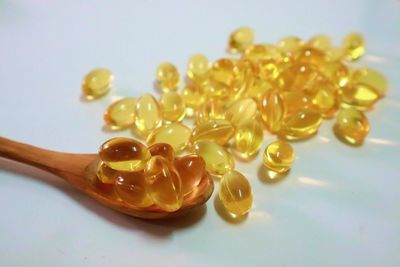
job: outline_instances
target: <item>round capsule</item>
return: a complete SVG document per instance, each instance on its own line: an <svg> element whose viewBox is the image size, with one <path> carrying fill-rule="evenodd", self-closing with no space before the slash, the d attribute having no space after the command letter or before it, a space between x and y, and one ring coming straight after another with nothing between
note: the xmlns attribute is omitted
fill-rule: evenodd
<svg viewBox="0 0 400 267"><path fill-rule="evenodd" d="M362 110L372 108L375 102L379 100L379 94L374 89L367 85L361 84L351 84L351 85L347 87L342 90L342 101L343 101L345 105L350 105Z"/></svg>
<svg viewBox="0 0 400 267"><path fill-rule="evenodd" d="M236 101L228 108L225 114L226 121L227 120L229 120L232 124L236 126L244 122L251 120L253 120L258 112L258 110L257 103L251 98L244 98Z"/></svg>
<svg viewBox="0 0 400 267"><path fill-rule="evenodd" d="M146 190L153 202L157 205L162 209L166 211L171 212L178 210L182 205L183 197L182 186L182 182L179 174L171 162L160 156L154 156L147 162L145 170L145 180Z"/></svg>
<svg viewBox="0 0 400 267"><path fill-rule="evenodd" d="M102 183L109 184L114 184L115 181L118 176L119 171L113 169L107 166L104 162L100 162L97 169L97 177Z"/></svg>
<svg viewBox="0 0 400 267"><path fill-rule="evenodd" d="M336 122L334 126L334 131L337 137L341 140L349 144L354 145L361 145L369 132L369 123L367 117L360 111L356 109L352 108L345 109L341 109L336 118Z"/></svg>
<svg viewBox="0 0 400 267"><path fill-rule="evenodd" d="M196 123L197 125L205 123L212 120L219 119L225 119L225 109L224 102L220 100L213 99L209 99L211 100L205 102L198 108L196 118Z"/></svg>
<svg viewBox="0 0 400 267"><path fill-rule="evenodd" d="M102 144L100 148L99 155L100 159L109 167L115 170L122 171L130 171L130 172L142 170L144 167L146 162L151 156L148 150L144 145L134 139L118 137L109 140Z"/></svg>
<svg viewBox="0 0 400 267"><path fill-rule="evenodd" d="M193 84L187 84L179 93L185 105L186 109L185 114L186 112L186 116L191 117L195 114L195 110L205 101L205 95L202 89L199 87Z"/></svg>
<svg viewBox="0 0 400 267"><path fill-rule="evenodd" d="M210 75L210 79L216 82L221 83L227 86L231 85L232 83L235 78L235 65L233 60L225 58L222 58L213 63L212 67L211 67L209 75Z"/></svg>
<svg viewBox="0 0 400 267"><path fill-rule="evenodd" d="M348 83L349 79L349 71L347 66L340 61L334 61L326 63L322 66L320 66L320 70L325 77L335 84L337 87L341 88L345 87Z"/></svg>
<svg viewBox="0 0 400 267"><path fill-rule="evenodd" d="M355 33L350 33L346 36L345 37L343 41L342 48L344 55L345 59L349 61L353 61L357 60L362 56L364 55L365 51L365 41L362 35L359 33L353 32Z"/></svg>
<svg viewBox="0 0 400 267"><path fill-rule="evenodd" d="M279 134L289 140L298 140L307 138L313 136L317 132L322 121L322 117L320 113L310 110L303 110L283 120L282 127Z"/></svg>
<svg viewBox="0 0 400 267"><path fill-rule="evenodd" d="M142 208L150 206L154 203L147 193L146 188L144 170L136 172L120 172L118 176L115 181L115 191L118 197L123 201L138 208Z"/></svg>
<svg viewBox="0 0 400 267"><path fill-rule="evenodd" d="M278 140L271 143L266 147L263 156L263 163L268 169L273 171L277 173L284 173L288 171L291 167L295 159L295 155L292 147L288 142Z"/></svg>
<svg viewBox="0 0 400 267"><path fill-rule="evenodd" d="M136 127L143 136L147 136L150 132L161 124L162 120L159 104L153 96L149 94L143 94L138 100L135 109L135 123Z"/></svg>
<svg viewBox="0 0 400 267"><path fill-rule="evenodd" d="M332 47L332 43L330 37L326 35L322 34L319 34L314 36L307 42L307 46L323 51L327 51L328 50Z"/></svg>
<svg viewBox="0 0 400 267"><path fill-rule="evenodd" d="M243 174L233 170L228 172L223 176L220 187L219 197L223 205L227 211L237 216L242 216L248 213L252 206L253 200L253 195L250 183Z"/></svg>
<svg viewBox="0 0 400 267"><path fill-rule="evenodd" d="M147 144L152 145L158 143L166 143L172 146L174 150L178 152L184 150L187 146L189 142L191 135L191 130L186 126L178 122L173 123L164 125L157 128L152 131L147 138Z"/></svg>
<svg viewBox="0 0 400 267"><path fill-rule="evenodd" d="M209 63L207 57L202 54L196 54L192 56L191 56L188 62L187 70L187 74L190 79L198 83L200 83L204 81L207 77L208 72L209 68Z"/></svg>
<svg viewBox="0 0 400 267"><path fill-rule="evenodd" d="M260 111L262 119L264 124L271 133L276 133L280 130L283 117L284 113L284 107L282 99L278 90L274 89L269 91L262 97L260 105Z"/></svg>
<svg viewBox="0 0 400 267"><path fill-rule="evenodd" d="M239 154L241 158L245 159L249 159L256 155L260 149L262 145L263 141L263 126L259 120L249 120L239 125L236 131L235 136L235 149Z"/></svg>
<svg viewBox="0 0 400 267"><path fill-rule="evenodd" d="M175 91L180 81L180 75L177 69L173 64L169 63L163 63L159 65L158 66L156 70L156 80L160 89L164 92Z"/></svg>
<svg viewBox="0 0 400 267"><path fill-rule="evenodd" d="M388 82L384 76L379 72L370 68L365 67L356 70L352 73L351 78L352 83L359 84L363 84L371 87L375 89L375 90L379 95L380 96L384 96L388 90L389 86Z"/></svg>
<svg viewBox="0 0 400 267"><path fill-rule="evenodd" d="M193 143L200 140L207 140L215 142L218 144L223 145L225 144L233 137L235 130L233 126L229 121L225 120L211 120L198 125L193 129L191 137L191 142Z"/></svg>
<svg viewBox="0 0 400 267"><path fill-rule="evenodd" d="M251 45L254 41L254 33L252 29L248 27L241 27L232 32L229 38L229 40L228 49L230 53L235 53L242 52L247 46Z"/></svg>
<svg viewBox="0 0 400 267"><path fill-rule="evenodd" d="M135 97L128 97L117 101L113 103L109 106L104 114L104 119L105 123L113 128L111 129L119 129L128 127L134 124L135 120L135 109L137 101Z"/></svg>
<svg viewBox="0 0 400 267"><path fill-rule="evenodd" d="M185 114L185 106L184 102L181 97L177 92L167 92L162 95L160 101L160 105L163 119L170 122L180 121L184 118Z"/></svg>
<svg viewBox="0 0 400 267"><path fill-rule="evenodd" d="M234 170L234 161L231 154L228 153L223 147L212 141L205 140L196 142L193 146L194 153L202 157L206 164L206 170L209 171L211 175L219 176L223 175L230 170Z"/></svg>
<svg viewBox="0 0 400 267"><path fill-rule="evenodd" d="M165 158L169 161L172 162L174 159L174 151L173 147L169 144L165 143L156 143L156 144L149 146L148 149L152 157L153 156L161 156Z"/></svg>
<svg viewBox="0 0 400 267"><path fill-rule="evenodd" d="M185 196L195 190L199 184L206 171L205 168L205 162L201 156L195 155L185 155L187 156L176 158L174 164L175 168L178 172L181 178L182 184L182 191Z"/></svg>
<svg viewBox="0 0 400 267"><path fill-rule="evenodd" d="M279 50L273 45L267 44L255 44L247 47L244 52L243 57L247 59L249 59L254 62L256 62L264 60L272 60L277 61L281 59L281 54Z"/></svg>
<svg viewBox="0 0 400 267"><path fill-rule="evenodd" d="M93 70L86 75L83 80L82 85L82 90L84 95L89 99L94 99L102 96L109 92L111 88L114 77L111 71L107 69L103 68L99 68Z"/></svg>

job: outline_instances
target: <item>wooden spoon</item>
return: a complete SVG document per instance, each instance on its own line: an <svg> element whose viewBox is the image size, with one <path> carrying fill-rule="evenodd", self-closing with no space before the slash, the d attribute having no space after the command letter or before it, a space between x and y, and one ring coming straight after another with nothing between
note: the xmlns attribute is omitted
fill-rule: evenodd
<svg viewBox="0 0 400 267"><path fill-rule="evenodd" d="M0 156L30 165L54 174L62 178L76 188L82 191L99 202L115 210L135 217L147 219L158 219L178 216L204 204L210 197L214 189L214 185L211 177L207 172L196 189L192 192L184 197L182 208L174 212L167 212L154 205L149 207L139 209L120 200L111 192L106 193L99 188L92 182L96 180L96 168L98 165L99 159L97 154L76 154L57 152L43 149L26 144L19 143L5 138L0 137Z"/></svg>

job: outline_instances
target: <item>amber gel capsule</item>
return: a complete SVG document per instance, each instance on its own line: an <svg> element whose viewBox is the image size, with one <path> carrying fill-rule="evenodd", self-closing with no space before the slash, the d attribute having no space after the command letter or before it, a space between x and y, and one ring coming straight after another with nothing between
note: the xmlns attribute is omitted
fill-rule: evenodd
<svg viewBox="0 0 400 267"><path fill-rule="evenodd" d="M174 159L174 150L172 146L166 143L156 143L156 144L149 146L148 149L152 157L153 156L157 156L155 155L161 156L165 158L169 161L172 162Z"/></svg>
<svg viewBox="0 0 400 267"><path fill-rule="evenodd" d="M252 29L248 27L241 27L232 32L229 38L229 41L228 48L231 53L237 53L243 51L247 46L251 45L254 41L254 33Z"/></svg>
<svg viewBox="0 0 400 267"><path fill-rule="evenodd" d="M235 215L239 216L244 215L249 212L252 206L253 201L253 197L252 190L250 184L243 174L233 170L228 172L223 176L220 187L219 197L222 203L226 210Z"/></svg>
<svg viewBox="0 0 400 267"><path fill-rule="evenodd" d="M111 104L107 109L104 115L104 120L106 124L110 126L114 129L118 129L128 127L134 124L135 120L135 109L137 101L135 97L128 97L117 101Z"/></svg>
<svg viewBox="0 0 400 267"><path fill-rule="evenodd" d="M147 148L142 144L134 139L118 137L109 140L102 144L100 148L99 155L100 159L109 167L115 170L122 171L138 171L143 169L146 162L151 156Z"/></svg>
<svg viewBox="0 0 400 267"><path fill-rule="evenodd" d="M175 91L177 86L178 86L180 80L180 76L178 71L176 67L173 64L169 63L162 63L157 67L156 74L156 80L160 88L163 92Z"/></svg>
<svg viewBox="0 0 400 267"><path fill-rule="evenodd" d="M144 170L136 172L120 172L115 182L115 190L117 195L125 202L136 207L141 208L147 207L153 204L152 200L147 193L145 183Z"/></svg>
<svg viewBox="0 0 400 267"><path fill-rule="evenodd" d="M337 114L336 122L334 126L334 131L337 136L343 141L352 145L361 145L369 132L369 122L366 116L360 111L353 108L347 108L339 111L338 116Z"/></svg>
<svg viewBox="0 0 400 267"><path fill-rule="evenodd" d="M176 158L174 162L174 165L180 176L182 181L182 190L184 195L191 193L195 189L196 189L205 173L205 162L201 156L195 155L187 155L187 156Z"/></svg>
<svg viewBox="0 0 400 267"><path fill-rule="evenodd" d="M161 124L162 120L160 109L159 105L157 101L151 94L145 94L139 98L136 105L135 110L135 116L136 114L135 122L136 128L146 137L150 132Z"/></svg>
<svg viewBox="0 0 400 267"><path fill-rule="evenodd" d="M264 152L263 157L263 164L269 169L275 172L280 173L284 173L288 171L291 167L295 159L295 155L293 150L290 144L285 141L277 141L273 142L267 146Z"/></svg>
<svg viewBox="0 0 400 267"><path fill-rule="evenodd" d="M225 144L233 137L235 130L231 123L226 120L211 120L198 125L193 129L191 137L191 142L193 143L200 140L208 140L213 141L221 145Z"/></svg>
<svg viewBox="0 0 400 267"><path fill-rule="evenodd" d="M104 162L100 162L98 167L97 170L97 176L99 180L103 183L108 184L114 184L114 182L118 176L119 172L119 171L113 169L107 166Z"/></svg>
<svg viewBox="0 0 400 267"><path fill-rule="evenodd" d="M182 182L178 172L172 164L164 158L160 156L154 156L148 161L146 165L145 172L146 190L155 204L165 211L172 212L177 210L181 207L183 198L182 186Z"/></svg>
<svg viewBox="0 0 400 267"><path fill-rule="evenodd" d="M82 90L85 95L90 99L94 99L104 95L111 89L113 80L114 79L113 75L110 70L103 68L99 68L93 70L86 75L83 80L82 85Z"/></svg>
<svg viewBox="0 0 400 267"><path fill-rule="evenodd" d="M191 134L191 129L184 125L178 122L173 123L164 125L157 128L152 131L149 135L147 139L147 144L152 145L158 143L166 143L171 145L175 151L181 151L185 149L189 143L190 138Z"/></svg>

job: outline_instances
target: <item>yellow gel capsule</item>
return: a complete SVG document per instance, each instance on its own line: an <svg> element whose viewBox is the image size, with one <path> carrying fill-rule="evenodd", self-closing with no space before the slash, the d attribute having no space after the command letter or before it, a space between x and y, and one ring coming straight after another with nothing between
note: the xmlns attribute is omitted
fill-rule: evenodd
<svg viewBox="0 0 400 267"><path fill-rule="evenodd" d="M298 112L304 109L308 109L311 103L311 101L310 97L303 92L301 91L284 91L280 93L280 95L282 99L284 112L284 118L289 117Z"/></svg>
<svg viewBox="0 0 400 267"><path fill-rule="evenodd" d="M311 91L315 86L315 84L318 80L320 76L320 73L315 65L306 63L298 63L293 65L287 69L282 73L282 78L284 81L284 89L289 90L296 90Z"/></svg>
<svg viewBox="0 0 400 267"><path fill-rule="evenodd" d="M229 86L224 83L218 81L213 79L208 79L202 86L203 90L204 88L205 96L210 99L214 99L225 100L229 97Z"/></svg>
<svg viewBox="0 0 400 267"><path fill-rule="evenodd" d="M128 97L117 101L111 104L107 109L104 114L104 119L105 123L113 128L111 129L119 129L128 127L134 124L135 120L135 109L137 101L135 97Z"/></svg>
<svg viewBox="0 0 400 267"><path fill-rule="evenodd" d="M220 145L212 141L205 140L203 141L199 141L193 144L193 149L194 153L202 157L206 164L206 170L210 172L210 174L217 176L221 176L230 170L234 170L234 161L231 154L230 154Z"/></svg>
<svg viewBox="0 0 400 267"><path fill-rule="evenodd" d="M152 145L158 143L166 143L172 146L175 151L180 151L184 150L187 146L189 142L191 134L191 130L184 125L178 122L173 123L164 125L157 128L152 131L147 138L147 144Z"/></svg>
<svg viewBox="0 0 400 267"><path fill-rule="evenodd" d="M323 51L309 47L305 47L296 52L296 60L303 63L312 64L319 67L325 65L327 61L326 55Z"/></svg>
<svg viewBox="0 0 400 267"><path fill-rule="evenodd" d="M236 171L229 171L224 175L222 179L219 193L219 197L223 205L228 212L237 216L242 216L248 213L252 206L253 200L253 195L250 183L249 182L244 175Z"/></svg>
<svg viewBox="0 0 400 267"><path fill-rule="evenodd" d="M156 80L158 84L158 85L163 92L175 91L180 81L180 75L177 69L173 64L169 63L163 63L159 65L158 66L156 72Z"/></svg>
<svg viewBox="0 0 400 267"><path fill-rule="evenodd" d="M255 80L259 73L259 69L258 65L247 59L241 59L235 62L234 79L230 87L230 88L234 95L229 98L236 100L246 96L248 90L253 84Z"/></svg>
<svg viewBox="0 0 400 267"><path fill-rule="evenodd" d="M180 121L184 118L185 114L185 106L184 101L183 101L181 96L176 92L167 92L162 95L160 101L160 105L163 119L170 122Z"/></svg>
<svg viewBox="0 0 400 267"><path fill-rule="evenodd" d="M322 34L320 34L313 36L309 41L308 39L307 46L323 51L326 51L332 47L332 43L330 37L326 35Z"/></svg>
<svg viewBox="0 0 400 267"><path fill-rule="evenodd" d="M202 124L211 120L220 119L224 119L225 117L225 109L224 102L214 99L210 99L210 100L205 102L199 107L197 111L196 122L197 125Z"/></svg>
<svg viewBox="0 0 400 267"><path fill-rule="evenodd" d="M147 195L145 182L144 171L139 171L137 172L120 172L115 182L115 191L119 198L123 201L138 208L142 208L150 206L154 203L148 194Z"/></svg>
<svg viewBox="0 0 400 267"><path fill-rule="evenodd" d="M110 70L103 68L99 68L93 70L86 75L83 80L82 85L82 90L84 95L89 99L94 99L102 96L108 93L111 88L114 77Z"/></svg>
<svg viewBox="0 0 400 267"><path fill-rule="evenodd" d="M331 61L333 62L329 62L322 66L320 66L320 70L325 77L329 79L332 82L338 87L342 88L346 86L348 84L349 78L349 71L346 65L345 65L340 61Z"/></svg>
<svg viewBox="0 0 400 267"><path fill-rule="evenodd" d="M183 198L181 177L173 165L173 163L171 163L164 158L160 156L152 156L146 165L145 172L145 178L146 190L151 198L155 204L165 211L172 212L178 210L182 205Z"/></svg>
<svg viewBox="0 0 400 267"><path fill-rule="evenodd" d="M235 130L233 126L230 121L219 119L215 120L207 121L203 123L198 125L193 129L191 137L191 142L194 143L200 140L209 140L221 145L225 145L233 137Z"/></svg>
<svg viewBox="0 0 400 267"><path fill-rule="evenodd" d="M264 124L271 133L276 133L280 130L282 121L284 114L284 107L282 99L277 89L272 89L274 90L269 91L262 97L259 109L260 109L261 116Z"/></svg>
<svg viewBox="0 0 400 267"><path fill-rule="evenodd" d="M277 79L280 74L280 70L278 65L275 61L269 60L261 60L258 65L260 70L260 72L259 76L263 79L270 81L273 81Z"/></svg>
<svg viewBox="0 0 400 267"><path fill-rule="evenodd" d="M210 79L223 84L227 86L231 85L235 77L235 66L234 62L230 59L224 58L222 58L213 63L212 67L211 67L209 75L210 75Z"/></svg>
<svg viewBox="0 0 400 267"><path fill-rule="evenodd" d="M262 145L263 141L263 126L259 120L253 119L254 120L249 120L239 125L236 131L235 136L235 146L234 146L236 150L239 154L241 158L245 159L249 159L256 155L260 149Z"/></svg>
<svg viewBox="0 0 400 267"><path fill-rule="evenodd" d="M280 133L282 135L289 140L297 140L307 138L313 135L317 132L322 121L322 117L320 113L314 111L308 110L304 110L295 114L290 117L284 119Z"/></svg>
<svg viewBox="0 0 400 267"><path fill-rule="evenodd" d="M139 98L136 105L135 110L135 116L136 114L135 123L136 127L142 135L147 136L150 132L161 124L162 120L159 104L153 96L149 94L145 94Z"/></svg>
<svg viewBox="0 0 400 267"><path fill-rule="evenodd" d="M207 58L207 57L202 54L196 54L192 56L191 56L188 62L187 70L187 74L190 79L198 83L199 83L203 82L206 78L208 73L209 67L209 62Z"/></svg>
<svg viewBox="0 0 400 267"><path fill-rule="evenodd" d="M362 110L372 108L375 102L379 100L379 96L377 92L372 88L367 85L361 84L352 84L342 90L342 101L343 101L345 105L349 105Z"/></svg>
<svg viewBox="0 0 400 267"><path fill-rule="evenodd" d="M175 158L174 165L180 176L182 181L182 191L184 195L188 195L197 188L206 172L205 167L205 162L202 157L192 154L194 155L187 155L183 157Z"/></svg>
<svg viewBox="0 0 400 267"><path fill-rule="evenodd" d="M278 140L271 143L266 147L263 156L263 164L269 169L277 173L284 173L288 171L291 167L295 159L295 154L291 145L287 142Z"/></svg>
<svg viewBox="0 0 400 267"><path fill-rule="evenodd" d="M270 60L277 61L281 59L281 55L279 50L273 45L267 44L256 44L248 46L244 52L243 57L255 62L263 60Z"/></svg>
<svg viewBox="0 0 400 267"><path fill-rule="evenodd" d="M149 146L148 149L152 157L153 156L157 156L155 155L161 156L167 159L168 161L173 162L174 158L174 153L175 153L173 148L170 144L164 143L156 143L156 144Z"/></svg>
<svg viewBox="0 0 400 267"><path fill-rule="evenodd" d="M103 183L108 184L114 184L115 181L118 176L118 171L111 168L107 166L104 162L100 162L97 169L97 176L99 180Z"/></svg>
<svg viewBox="0 0 400 267"><path fill-rule="evenodd" d="M318 112L325 118L329 118L333 116L336 111L338 107L338 100L335 85L329 81L325 80L318 81L318 83L314 91L310 95L312 105L312 109Z"/></svg>
<svg viewBox="0 0 400 267"><path fill-rule="evenodd" d="M109 167L115 170L122 171L138 171L143 169L146 161L150 158L150 154L148 150L144 145L137 141L133 139L129 138L117 137L109 140L102 144L99 151L99 156L102 161Z"/></svg>
<svg viewBox="0 0 400 267"><path fill-rule="evenodd" d="M257 103L251 98L246 98L235 101L229 108L228 108L225 115L225 119L230 121L234 126L236 126L240 124L249 120L253 120L256 116L258 112Z"/></svg>
<svg viewBox="0 0 400 267"><path fill-rule="evenodd" d="M269 82L263 79L257 78L254 82L252 86L247 90L247 96L252 98L256 100L258 102L257 103L261 101L262 97L268 92L273 89L273 85Z"/></svg>
<svg viewBox="0 0 400 267"><path fill-rule="evenodd" d="M294 54L296 52L303 46L304 42L299 38L295 36L290 36L280 39L276 45L279 51L281 51L282 54L287 57L292 57Z"/></svg>
<svg viewBox="0 0 400 267"><path fill-rule="evenodd" d="M349 61L353 61L357 60L362 56L364 55L365 51L365 41L363 37L360 33L350 33L345 37L343 41L342 48L344 55L345 58Z"/></svg>
<svg viewBox="0 0 400 267"><path fill-rule="evenodd" d="M228 47L230 53L237 53L243 51L247 46L251 45L254 41L254 33L252 29L248 27L241 27L232 32L229 38L229 42Z"/></svg>
<svg viewBox="0 0 400 267"><path fill-rule="evenodd" d="M336 122L334 126L334 131L337 137L341 140L352 145L361 145L369 132L369 123L367 117L360 111L352 108L341 109L337 116Z"/></svg>
<svg viewBox="0 0 400 267"><path fill-rule="evenodd" d="M384 76L379 72L370 68L365 67L356 70L352 73L351 78L352 83L361 84L363 84L371 87L375 89L375 90L379 95L380 96L384 96L388 90L389 86L388 82Z"/></svg>
<svg viewBox="0 0 400 267"><path fill-rule="evenodd" d="M179 93L186 107L186 116L191 117L195 114L195 110L205 101L205 95L202 89L199 87L193 84L187 84Z"/></svg>

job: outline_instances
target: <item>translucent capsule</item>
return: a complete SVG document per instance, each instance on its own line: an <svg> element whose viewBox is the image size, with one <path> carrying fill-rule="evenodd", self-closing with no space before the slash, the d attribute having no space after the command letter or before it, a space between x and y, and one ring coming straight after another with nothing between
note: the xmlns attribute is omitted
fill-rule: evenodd
<svg viewBox="0 0 400 267"><path fill-rule="evenodd" d="M172 146L166 143L156 143L156 144L149 146L148 149L152 157L153 156L157 156L155 155L161 156L165 158L169 161L172 162L174 159L174 150Z"/></svg>
<svg viewBox="0 0 400 267"><path fill-rule="evenodd" d="M178 122L173 123L164 125L157 128L152 131L147 138L147 144L152 145L158 143L166 143L172 146L174 150L178 152L184 150L187 146L189 142L191 134L191 129L184 125Z"/></svg>
<svg viewBox="0 0 400 267"><path fill-rule="evenodd" d="M195 114L195 110L205 101L205 95L202 89L199 87L193 84L188 84L179 92L184 103L185 103L186 109L186 116L191 117Z"/></svg>
<svg viewBox="0 0 400 267"><path fill-rule="evenodd" d="M218 120L214 120L208 121L198 125L193 129L191 137L191 142L193 143L200 140L207 140L212 141L218 144L223 145L225 144L233 137L235 130L233 126L230 121L220 119Z"/></svg>
<svg viewBox="0 0 400 267"><path fill-rule="evenodd" d="M303 47L303 48L296 52L296 60L303 63L312 64L319 67L320 66L324 66L322 65L326 64L327 60L325 53L322 51L314 48L308 47Z"/></svg>
<svg viewBox="0 0 400 267"><path fill-rule="evenodd" d="M229 96L230 94L229 89L230 87L226 84L213 79L209 79L203 83L202 87L204 91L206 97L210 99L226 100Z"/></svg>
<svg viewBox="0 0 400 267"><path fill-rule="evenodd" d="M308 110L303 110L289 117L285 118L282 124L282 127L280 131L280 135L284 136L286 139L293 140L305 139L313 135L317 132L322 121L322 117L320 113L314 111Z"/></svg>
<svg viewBox="0 0 400 267"><path fill-rule="evenodd" d="M338 113L335 125L334 126L334 131L337 137L341 140L352 145L361 145L369 132L369 123L367 117L360 111L356 109L352 108L346 108L348 109L343 109Z"/></svg>
<svg viewBox="0 0 400 267"><path fill-rule="evenodd" d="M100 163L97 169L97 177L102 183L109 184L113 184L117 177L119 172L107 166L104 162L100 162Z"/></svg>
<svg viewBox="0 0 400 267"><path fill-rule="evenodd" d="M320 80L317 84L315 90L310 93L310 97L312 105L312 109L320 113L323 117L328 118L332 117L336 111L338 107L338 98L334 84L327 80Z"/></svg>
<svg viewBox="0 0 400 267"><path fill-rule="evenodd" d="M235 62L235 66L234 79L231 85L228 89L228 95L231 100L237 100L246 96L247 92L253 85L259 73L259 69L258 65L247 59L241 59ZM232 94L230 91L233 91L233 97Z"/></svg>
<svg viewBox="0 0 400 267"><path fill-rule="evenodd" d="M384 76L379 72L370 68L365 67L356 70L352 73L351 78L352 83L359 84L363 84L371 87L375 89L375 90L379 95L380 96L384 96L388 90L389 86L388 82Z"/></svg>
<svg viewBox="0 0 400 267"><path fill-rule="evenodd" d="M130 172L142 170L146 162L151 156L148 150L144 145L137 141L129 138L117 137L109 140L102 144L100 148L99 155L100 159L109 167L115 170L122 171L130 171Z"/></svg>
<svg viewBox="0 0 400 267"><path fill-rule="evenodd" d="M109 106L104 114L104 120L106 124L110 126L114 129L126 128L134 124L135 120L135 109L137 101L135 97L128 97L117 101L113 103Z"/></svg>
<svg viewBox="0 0 400 267"><path fill-rule="evenodd" d="M138 208L142 208L147 207L153 204L153 202L149 195L147 194L145 182L144 171L139 171L137 172L120 172L115 182L115 191L119 198L123 201Z"/></svg>
<svg viewBox="0 0 400 267"><path fill-rule="evenodd" d="M280 73L280 70L278 65L279 64L272 60L261 60L258 65L260 70L259 73L259 77L263 79L267 80L271 82L275 80L279 77Z"/></svg>
<svg viewBox="0 0 400 267"><path fill-rule="evenodd" d="M205 102L199 107L197 111L196 122L198 125L207 122L211 120L220 119L224 119L225 117L225 109L224 102L219 100L213 99L210 100Z"/></svg>
<svg viewBox="0 0 400 267"><path fill-rule="evenodd" d="M163 119L170 122L180 121L184 118L185 114L185 106L184 101L183 101L181 96L176 92L167 92L162 95L160 101L160 105Z"/></svg>
<svg viewBox="0 0 400 267"><path fill-rule="evenodd" d="M289 117L298 112L304 109L308 109L311 103L311 101L310 97L303 92L301 91L284 91L280 93L280 95L283 103L284 117Z"/></svg>
<svg viewBox="0 0 400 267"><path fill-rule="evenodd" d="M331 40L329 36L323 34L319 34L314 36L307 42L307 46L323 51L329 50L332 46Z"/></svg>
<svg viewBox="0 0 400 267"><path fill-rule="evenodd" d="M343 59L344 55L344 50L340 47L331 47L331 48L325 51L327 58L329 62L341 61Z"/></svg>
<svg viewBox="0 0 400 267"><path fill-rule="evenodd" d="M179 174L171 162L160 156L154 156L146 163L145 174L146 190L153 201L158 206L162 209L166 211L171 212L178 210L182 205L183 197L182 186L182 182Z"/></svg>
<svg viewBox="0 0 400 267"><path fill-rule="evenodd" d="M375 89L374 89L367 85L361 84L352 84L342 90L342 101L343 101L345 105L350 105L362 110L371 108L374 104L375 102L379 100L379 96Z"/></svg>
<svg viewBox="0 0 400 267"><path fill-rule="evenodd" d="M213 63L212 67L211 67L209 75L211 80L221 83L227 86L231 85L233 81L235 78L235 65L232 59L222 58Z"/></svg>
<svg viewBox="0 0 400 267"><path fill-rule="evenodd" d="M355 33L350 33L345 37L343 41L342 48L344 55L345 58L350 61L354 61L359 59L360 57L364 55L365 51L365 41L362 35L359 33L353 32Z"/></svg>
<svg viewBox="0 0 400 267"><path fill-rule="evenodd" d="M272 60L277 61L281 59L281 55L279 50L273 45L267 44L255 44L247 47L244 52L243 57L255 62L263 60Z"/></svg>
<svg viewBox="0 0 400 267"><path fill-rule="evenodd" d="M180 75L177 69L173 64L169 63L162 63L157 67L156 74L156 80L161 90L165 92L174 91L175 91L180 81Z"/></svg>
<svg viewBox="0 0 400 267"><path fill-rule="evenodd" d="M182 191L185 196L191 192L196 189L205 173L205 166L206 164L202 157L195 155L187 155L187 156L176 158L174 162L174 165L180 176L182 181Z"/></svg>
<svg viewBox="0 0 400 267"><path fill-rule="evenodd" d="M252 86L248 89L247 94L247 96L252 98L256 100L258 102L260 102L262 98L266 93L274 88L272 84L269 82L263 79L257 78L254 82Z"/></svg>
<svg viewBox="0 0 400 267"><path fill-rule="evenodd" d="M295 36L288 36L279 40L276 46L284 55L289 57L293 56L295 52L296 52L303 46L304 42L299 38Z"/></svg>
<svg viewBox="0 0 400 267"><path fill-rule="evenodd" d="M263 156L263 164L269 169L275 172L280 173L284 173L288 171L291 167L295 159L295 154L291 145L284 141L279 140L271 143L266 147Z"/></svg>
<svg viewBox="0 0 400 267"><path fill-rule="evenodd" d="M219 197L223 205L227 211L235 215L240 216L244 215L249 212L252 206L253 200L253 195L250 183L243 174L233 170L228 172L224 175L222 179L219 193Z"/></svg>
<svg viewBox="0 0 400 267"><path fill-rule="evenodd" d="M218 176L224 175L227 172L234 169L234 161L231 154L228 153L223 147L212 141L205 140L203 141L199 141L194 143L193 147L194 153L202 157L206 164L206 170L210 172L210 174Z"/></svg>
<svg viewBox="0 0 400 267"><path fill-rule="evenodd" d="M254 33L252 29L248 27L241 27L232 32L229 38L229 42L228 46L229 52L233 53L237 53L242 51L248 46L252 44L254 40Z"/></svg>
<svg viewBox="0 0 400 267"><path fill-rule="evenodd" d="M142 135L147 136L150 132L161 124L162 120L160 109L159 105L157 101L152 95L148 94L143 94L138 100L135 109L135 116L136 114L135 123L136 127Z"/></svg>
<svg viewBox="0 0 400 267"><path fill-rule="evenodd" d="M232 124L236 126L244 122L254 119L258 111L257 104L252 98L244 98L236 101L226 110L225 118L231 122Z"/></svg>
<svg viewBox="0 0 400 267"><path fill-rule="evenodd" d="M261 114L262 119L264 124L271 133L275 133L279 131L281 127L281 123L284 115L284 107L282 99L277 88L269 91L262 97L259 109Z"/></svg>
<svg viewBox="0 0 400 267"><path fill-rule="evenodd" d="M191 57L190 58L188 62L187 73L188 77L192 80L198 83L202 83L206 78L208 73L209 67L209 63L207 57L202 54L196 54Z"/></svg>
<svg viewBox="0 0 400 267"><path fill-rule="evenodd" d="M260 149L262 145L263 141L263 126L259 120L252 119L254 120L249 120L239 125L236 131L235 136L235 143L234 148L239 154L241 158L245 159L249 159L256 155Z"/></svg>
<svg viewBox="0 0 400 267"><path fill-rule="evenodd" d="M93 70L87 74L84 78L82 82L82 90L84 95L89 99L94 99L102 96L108 93L111 88L114 77L110 70L102 68L98 68Z"/></svg>
<svg viewBox="0 0 400 267"><path fill-rule="evenodd" d="M333 62L329 62L324 65L320 67L320 70L324 76L336 85L336 86L341 88L345 87L348 83L349 79L349 71L346 65L345 65L340 61L331 61Z"/></svg>
<svg viewBox="0 0 400 267"><path fill-rule="evenodd" d="M283 80L284 86L283 84L284 89L289 90L293 90L312 91L316 83L321 75L316 66L312 64L304 63L296 63L284 71L281 76Z"/></svg>

